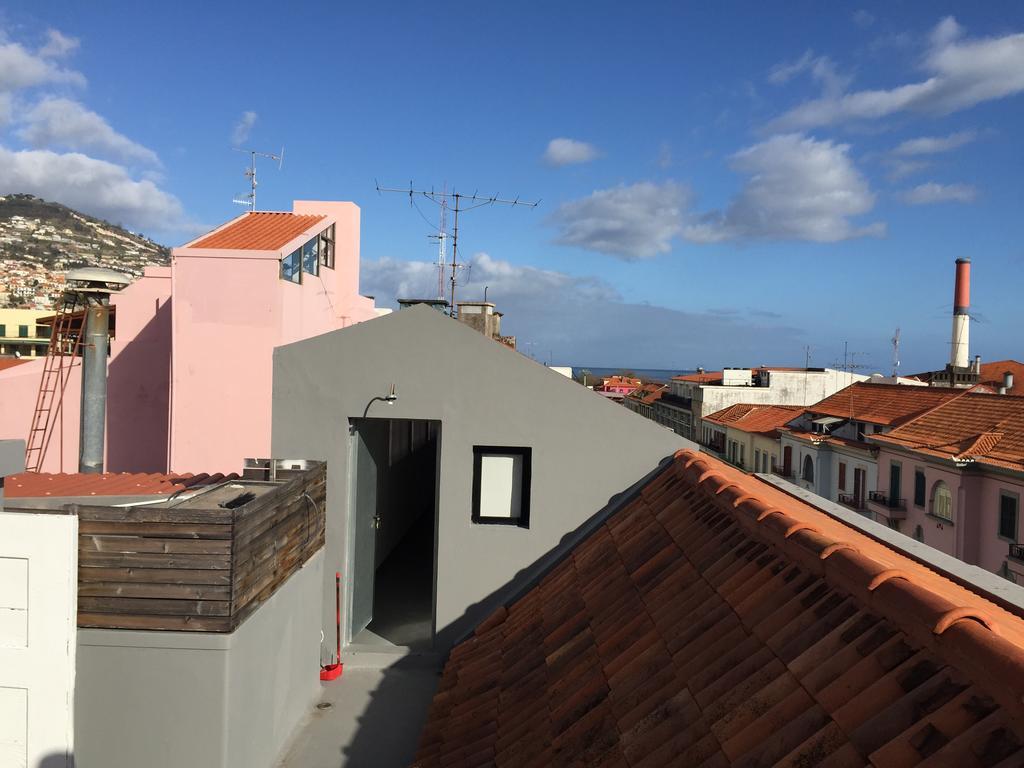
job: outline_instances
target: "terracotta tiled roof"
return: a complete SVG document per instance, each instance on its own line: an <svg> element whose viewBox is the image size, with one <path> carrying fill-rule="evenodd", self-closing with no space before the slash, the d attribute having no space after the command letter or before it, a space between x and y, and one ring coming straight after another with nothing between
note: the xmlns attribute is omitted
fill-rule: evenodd
<svg viewBox="0 0 1024 768"><path fill-rule="evenodd" d="M6 476L4 482L4 493L6 498L96 496L119 496L171 494L192 487L212 484L226 480L238 479L238 475L180 474L112 473L90 474L39 473L28 472Z"/></svg>
<svg viewBox="0 0 1024 768"><path fill-rule="evenodd" d="M1005 373L1011 373L1014 378L1014 385L1006 393L1019 396L1024 394L1024 363L1013 360L1005 360L982 363L980 370L980 381L994 388L998 389L1002 384Z"/></svg>
<svg viewBox="0 0 1024 768"><path fill-rule="evenodd" d="M645 404L651 404L657 401L667 390L667 385L654 383L646 383L634 390L627 395L630 399L637 400Z"/></svg>
<svg viewBox="0 0 1024 768"><path fill-rule="evenodd" d="M865 450L870 450L874 447L863 441L841 437L837 435L813 432L791 428L780 428L778 432L797 439L809 442L814 445L826 444L839 446L843 446Z"/></svg>
<svg viewBox="0 0 1024 768"><path fill-rule="evenodd" d="M811 413L861 421L888 426L893 426L906 421L934 407L964 394L968 390L947 388L859 382L851 385L806 409Z"/></svg>
<svg viewBox="0 0 1024 768"><path fill-rule="evenodd" d="M873 441L899 446L940 458L959 460L1024 471L1024 397L967 391L961 396L943 404L883 435L871 435Z"/></svg>
<svg viewBox="0 0 1024 768"><path fill-rule="evenodd" d="M703 384L707 384L721 381L723 376L722 370L710 372L679 375L673 377L673 381L693 382Z"/></svg>
<svg viewBox="0 0 1024 768"><path fill-rule="evenodd" d="M766 483L706 455L687 451L573 550L521 599L495 612L451 652L422 735L416 766L852 766L1018 766L1024 761L1021 718L1024 713L1024 621L940 575Z"/></svg>
<svg viewBox="0 0 1024 768"><path fill-rule="evenodd" d="M764 434L771 434L801 413L805 409L800 406L788 406L745 404L735 404L702 418L708 421L749 433Z"/></svg>
<svg viewBox="0 0 1024 768"><path fill-rule="evenodd" d="M28 359L8 358L2 358L0 361L0 370L3 370L14 367L29 361Z"/></svg>
<svg viewBox="0 0 1024 768"><path fill-rule="evenodd" d="M325 219L324 215L303 215L284 212L252 212L244 215L233 222L216 231L190 243L185 247L194 248L250 250L277 250Z"/></svg>

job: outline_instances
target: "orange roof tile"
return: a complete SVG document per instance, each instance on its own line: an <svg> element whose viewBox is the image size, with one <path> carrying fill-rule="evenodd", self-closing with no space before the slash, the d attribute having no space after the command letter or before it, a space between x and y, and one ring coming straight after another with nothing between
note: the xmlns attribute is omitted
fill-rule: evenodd
<svg viewBox="0 0 1024 768"><path fill-rule="evenodd" d="M918 415L940 404L963 395L968 390L934 387L858 382L815 404L808 406L807 411L812 413L890 426L894 426Z"/></svg>
<svg viewBox="0 0 1024 768"><path fill-rule="evenodd" d="M651 404L657 401L667 390L667 385L655 383L645 383L625 396L635 400L639 400L645 404Z"/></svg>
<svg viewBox="0 0 1024 768"><path fill-rule="evenodd" d="M877 442L899 446L935 457L961 461L970 461L993 466L1024 471L1024 397L961 390L962 396L948 401L887 433L870 437Z"/></svg>
<svg viewBox="0 0 1024 768"><path fill-rule="evenodd" d="M804 411L803 406L789 406L746 404L735 404L702 418L708 421L749 433L764 434L771 434Z"/></svg>
<svg viewBox="0 0 1024 768"><path fill-rule="evenodd" d="M101 496L122 496L171 494L191 487L212 484L226 480L238 479L238 475L208 474L110 473L88 474L44 473L27 472L7 476L4 481L4 494L6 498Z"/></svg>
<svg viewBox="0 0 1024 768"><path fill-rule="evenodd" d="M187 245L188 248L224 249L239 250L277 250L327 218L322 215L305 215L283 212L250 212L221 228Z"/></svg>
<svg viewBox="0 0 1024 768"><path fill-rule="evenodd" d="M1020 765L1024 757L1024 621L978 595L773 486L704 454L682 450L673 463L563 558L526 595L495 612L450 654L423 733L414 766L551 765L638 766L985 765Z"/></svg>
<svg viewBox="0 0 1024 768"><path fill-rule="evenodd" d="M1006 393L1018 396L1024 394L1024 363L1013 360L1005 360L982 363L980 370L980 381L996 389L1002 385L1004 374L1009 372L1014 378L1014 385Z"/></svg>
<svg viewBox="0 0 1024 768"><path fill-rule="evenodd" d="M0 361L0 370L3 370L14 367L29 361L28 359L8 358L2 358Z"/></svg>
<svg viewBox="0 0 1024 768"><path fill-rule="evenodd" d="M672 380L677 381L691 382L705 384L721 380L723 375L722 371L688 374L674 376Z"/></svg>

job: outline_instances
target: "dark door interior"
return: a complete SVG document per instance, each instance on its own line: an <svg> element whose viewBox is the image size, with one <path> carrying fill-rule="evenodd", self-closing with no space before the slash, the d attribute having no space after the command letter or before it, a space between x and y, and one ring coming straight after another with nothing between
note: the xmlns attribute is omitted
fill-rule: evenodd
<svg viewBox="0 0 1024 768"><path fill-rule="evenodd" d="M435 529L436 525L439 423L425 420L355 419L356 451L354 517L354 569L352 627L353 640L359 643L358 633L365 628L375 636L395 645L422 646L431 644L433 635Z"/></svg>

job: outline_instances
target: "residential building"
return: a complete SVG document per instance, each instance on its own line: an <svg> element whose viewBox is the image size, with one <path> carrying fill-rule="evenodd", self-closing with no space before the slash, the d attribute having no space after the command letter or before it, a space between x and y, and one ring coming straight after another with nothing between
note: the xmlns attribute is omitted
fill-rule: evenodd
<svg viewBox="0 0 1024 768"><path fill-rule="evenodd" d="M276 455L304 455L328 461L327 555L323 613L325 632L335 627L333 573L346 575L340 615L344 644L431 647L442 652L517 588L530 573L566 548L594 515L676 450L693 444L636 416L544 366L427 307L413 307L376 320L277 348L274 359L273 450ZM437 370L461 372L455 378L432 375Z"/></svg>
<svg viewBox="0 0 1024 768"><path fill-rule="evenodd" d="M649 419L654 419L654 405L664 394L668 389L668 385L651 382L638 387L624 397L623 406Z"/></svg>
<svg viewBox="0 0 1024 768"><path fill-rule="evenodd" d="M1024 493L1024 397L967 391L886 433L871 436L867 439L878 448L878 479L867 505L876 518L934 548L992 572L998 572L1015 580L1024 578L1024 552L1021 548L1020 506Z"/></svg>
<svg viewBox="0 0 1024 768"><path fill-rule="evenodd" d="M23 358L45 356L49 342L51 325L38 322L42 319L53 315L52 311L28 309L0 309L0 356L19 356Z"/></svg>
<svg viewBox="0 0 1024 768"><path fill-rule="evenodd" d="M809 405L831 395L843 387L868 377L849 372L825 368L792 368L763 366L758 368L728 368L718 372L707 373L703 371L688 375L674 377L670 383L670 391L660 399L654 411L655 420L689 439L696 440L701 436L701 419L730 405L741 403L761 405Z"/></svg>
<svg viewBox="0 0 1024 768"><path fill-rule="evenodd" d="M378 316L372 300L359 295L359 208L350 202L295 201L292 212L249 212L173 251L171 267L147 267L143 277L110 298L118 321L109 347L106 468L118 471L235 471L247 456L269 455L273 348ZM44 361L39 360L0 373L0 438L25 439L29 433ZM48 472L77 467L81 369L73 366L60 413L62 421L42 467ZM231 428L210 430L210 418Z"/></svg>
<svg viewBox="0 0 1024 768"><path fill-rule="evenodd" d="M980 573L961 563L946 564L915 547L905 550L898 534L849 512L847 520L819 510L706 454L685 451L545 570L541 578L492 612L450 653L413 764L422 768L494 765L788 766L1018 765L1023 759L1024 621Z"/></svg>
<svg viewBox="0 0 1024 768"><path fill-rule="evenodd" d="M876 487L878 475L877 447L867 441L866 436L885 433L934 407L960 396L965 390L877 383L872 380L854 384L815 404L780 430L781 463L778 468L779 474L796 484L832 501L836 501L866 513L869 493Z"/></svg>
<svg viewBox="0 0 1024 768"><path fill-rule="evenodd" d="M594 387L595 391L613 393L625 396L642 386L643 383L641 379L632 377L614 375L609 377L604 377L601 384Z"/></svg>
<svg viewBox="0 0 1024 768"><path fill-rule="evenodd" d="M706 451L710 451L743 470L761 473L775 471L779 465L779 428L791 421L804 409L799 406L767 406L747 404L736 404L704 417L700 442Z"/></svg>

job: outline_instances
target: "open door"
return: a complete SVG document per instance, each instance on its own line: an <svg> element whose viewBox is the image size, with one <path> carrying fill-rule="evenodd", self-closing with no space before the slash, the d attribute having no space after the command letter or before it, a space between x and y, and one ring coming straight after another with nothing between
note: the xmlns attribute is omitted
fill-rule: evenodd
<svg viewBox="0 0 1024 768"><path fill-rule="evenodd" d="M352 592L349 631L353 643L383 643L407 647L430 647L433 643L438 460L440 422L423 420L366 418L352 420L350 454L353 458L350 529L353 545Z"/></svg>
<svg viewBox="0 0 1024 768"><path fill-rule="evenodd" d="M350 614L350 637L354 637L368 625L373 617L373 601L375 572L376 532L380 524L380 518L377 511L377 501L380 470L379 464L386 455L385 431L380 426L366 420L360 420L359 424L352 430L350 450L354 458L353 475L353 534L354 548L352 582L352 604Z"/></svg>

